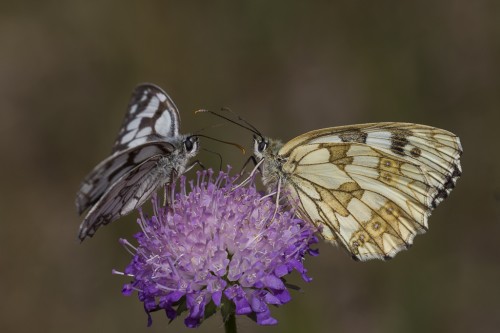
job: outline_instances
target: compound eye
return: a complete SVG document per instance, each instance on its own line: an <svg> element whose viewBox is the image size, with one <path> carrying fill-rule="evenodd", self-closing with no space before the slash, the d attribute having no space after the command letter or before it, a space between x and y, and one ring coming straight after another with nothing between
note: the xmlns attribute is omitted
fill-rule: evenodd
<svg viewBox="0 0 500 333"><path fill-rule="evenodd" d="M267 147L267 142L263 140L264 141L260 141L258 145L258 150L259 152L263 152Z"/></svg>
<svg viewBox="0 0 500 333"><path fill-rule="evenodd" d="M186 139L184 143L187 151L189 152L193 149L194 145L194 142L198 140L197 139L196 137L190 137Z"/></svg>

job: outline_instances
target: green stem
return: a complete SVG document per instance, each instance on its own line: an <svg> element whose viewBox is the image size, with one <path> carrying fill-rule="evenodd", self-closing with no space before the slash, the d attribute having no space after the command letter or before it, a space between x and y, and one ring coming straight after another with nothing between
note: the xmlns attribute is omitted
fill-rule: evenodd
<svg viewBox="0 0 500 333"><path fill-rule="evenodd" d="M227 317L224 323L225 331L225 333L237 333L236 320L235 314L234 312L227 316Z"/></svg>

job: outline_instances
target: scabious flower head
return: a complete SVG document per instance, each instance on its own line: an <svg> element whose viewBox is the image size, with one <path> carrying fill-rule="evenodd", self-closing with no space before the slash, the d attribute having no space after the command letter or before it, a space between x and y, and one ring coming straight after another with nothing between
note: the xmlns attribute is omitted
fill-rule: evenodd
<svg viewBox="0 0 500 333"><path fill-rule="evenodd" d="M157 197L153 197L153 217L147 218L141 212L138 221L143 231L134 235L139 245L135 247L125 239L120 241L133 253L133 259L123 273L133 278L131 283L125 284L122 293L129 296L136 289L148 315L148 325L152 323L150 312L163 309L171 321L184 311L189 311L184 323L189 327L195 327L220 307L225 317L229 312L241 315L247 315L261 325L270 325L278 323L270 314L269 305L279 306L290 301L291 297L284 282L284 277L294 270L298 271L306 282L310 280L302 263L305 254L316 255L317 251L309 247L318 241L314 235L316 228L295 217L293 213L277 208L270 197L264 198L255 188L253 181L247 186L235 187L234 179L222 171L216 178L211 170L198 172L196 183L189 181L190 189L188 193L186 179L182 177L180 181L180 191L171 194L169 206L161 208Z"/></svg>

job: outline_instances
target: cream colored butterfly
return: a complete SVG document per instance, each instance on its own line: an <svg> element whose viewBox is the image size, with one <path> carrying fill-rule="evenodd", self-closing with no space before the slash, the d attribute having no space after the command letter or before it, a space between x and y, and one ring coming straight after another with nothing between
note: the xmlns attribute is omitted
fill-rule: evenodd
<svg viewBox="0 0 500 333"><path fill-rule="evenodd" d="M317 225L325 239L341 245L357 260L388 259L412 245L415 236L428 230L428 219L433 209L450 194L461 174L460 157L462 150L459 138L451 132L429 126L407 123L386 122L329 128L312 131L299 136L284 144L261 135L254 127L248 128L254 132L254 153L257 167L261 166L262 180L270 192L285 193L289 202L296 208L300 217Z"/></svg>

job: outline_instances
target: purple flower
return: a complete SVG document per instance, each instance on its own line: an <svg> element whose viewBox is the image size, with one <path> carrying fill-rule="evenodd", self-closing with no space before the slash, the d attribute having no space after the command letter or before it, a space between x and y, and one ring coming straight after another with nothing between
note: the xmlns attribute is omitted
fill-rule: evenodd
<svg viewBox="0 0 500 333"><path fill-rule="evenodd" d="M198 172L196 184L189 182L190 190L188 194L185 177L181 178L179 192L171 194L169 207L161 207L156 196L152 199L154 214L150 219L141 213L138 221L143 231L134 236L139 244L137 248L126 240L120 240L135 256L122 274L132 277L132 282L124 286L122 293L128 296L136 289L151 322L150 312L163 309L171 321L184 311L188 312L185 323L189 327L195 327L219 308L224 316L233 314L246 315L263 325L272 325L278 322L270 314L269 305L279 306L290 301L291 297L284 282L284 276L296 269L306 282L310 280L302 263L306 253L314 256L318 253L309 247L317 241L314 227L279 207L275 215L276 206L271 198L263 198L252 183L235 189L234 179L222 172L215 178L212 170Z"/></svg>

